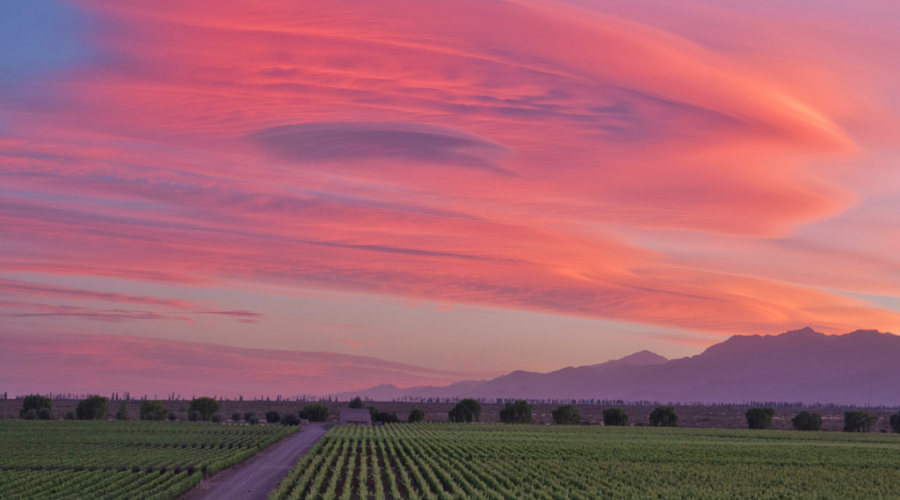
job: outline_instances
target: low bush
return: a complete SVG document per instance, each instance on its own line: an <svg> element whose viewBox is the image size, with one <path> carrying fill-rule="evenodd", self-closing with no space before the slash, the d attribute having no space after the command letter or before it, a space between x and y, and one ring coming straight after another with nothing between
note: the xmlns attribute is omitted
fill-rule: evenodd
<svg viewBox="0 0 900 500"><path fill-rule="evenodd" d="M255 413L251 412L245 412L243 415L243 420L249 422L249 420L253 417L255 417Z"/></svg>
<svg viewBox="0 0 900 500"><path fill-rule="evenodd" d="M395 423L399 423L400 421L399 417L395 413L391 413L378 411L373 416L373 421L378 422L385 424Z"/></svg>
<svg viewBox="0 0 900 500"><path fill-rule="evenodd" d="M20 412L20 419L27 420L36 420L38 417L37 411L34 409L29 409L22 412Z"/></svg>
<svg viewBox="0 0 900 500"><path fill-rule="evenodd" d="M42 408L37 412L37 416L39 420L48 420L52 419L52 414L50 409L46 408Z"/></svg>
<svg viewBox="0 0 900 500"><path fill-rule="evenodd" d="M772 421L776 411L772 408L765 407L763 408L752 408L748 409L745 415L749 429L763 430L770 429Z"/></svg>
<svg viewBox="0 0 900 500"><path fill-rule="evenodd" d="M292 412L288 412L281 415L280 424L288 426L293 426L300 425L300 419L298 415Z"/></svg>
<svg viewBox="0 0 900 500"><path fill-rule="evenodd" d="M651 426L658 427L677 427L678 417L673 406L659 406L650 414L649 418Z"/></svg>
<svg viewBox="0 0 900 500"><path fill-rule="evenodd" d="M213 423L222 423L225 419L223 415L219 413L214 413L214 414L210 416L210 421Z"/></svg>
<svg viewBox="0 0 900 500"><path fill-rule="evenodd" d="M628 417L622 408L617 407L607 409L603 413L603 421L605 426L628 426Z"/></svg>
<svg viewBox="0 0 900 500"><path fill-rule="evenodd" d="M821 428L822 418L820 414L816 413L811 413L805 410L803 410L796 416L792 418L792 425L794 430L803 431L819 431Z"/></svg>
<svg viewBox="0 0 900 500"><path fill-rule="evenodd" d="M410 411L408 418L408 423L415 423L423 421L425 416L425 412L421 408L415 407Z"/></svg>
<svg viewBox="0 0 900 500"><path fill-rule="evenodd" d="M190 422L197 422L201 420L201 416L200 412L195 410L196 411L190 411L188 414L188 418Z"/></svg>
<svg viewBox="0 0 900 500"><path fill-rule="evenodd" d="M141 416L141 420L150 421L152 421L156 419L155 413L151 412L146 412L148 413L143 413L145 414Z"/></svg>
<svg viewBox="0 0 900 500"><path fill-rule="evenodd" d="M76 416L74 412L70 411L68 411L65 416L65 420L76 420Z"/></svg>
<svg viewBox="0 0 900 500"><path fill-rule="evenodd" d="M251 425L255 425L259 424L259 418L254 415L247 419L247 422Z"/></svg>
<svg viewBox="0 0 900 500"><path fill-rule="evenodd" d="M169 412L167 419L171 422L173 422L177 420L177 415L173 412Z"/></svg>
<svg viewBox="0 0 900 500"><path fill-rule="evenodd" d="M232 420L235 422L239 422L241 419L241 414L236 412L232 414Z"/></svg>
<svg viewBox="0 0 900 500"><path fill-rule="evenodd" d="M120 421L127 421L128 419L128 414L126 406L124 402L122 402L116 414L116 419Z"/></svg>
<svg viewBox="0 0 900 500"><path fill-rule="evenodd" d="M268 423L277 423L279 422L281 417L280 416L279 412L275 411L270 411L265 413L265 418Z"/></svg>

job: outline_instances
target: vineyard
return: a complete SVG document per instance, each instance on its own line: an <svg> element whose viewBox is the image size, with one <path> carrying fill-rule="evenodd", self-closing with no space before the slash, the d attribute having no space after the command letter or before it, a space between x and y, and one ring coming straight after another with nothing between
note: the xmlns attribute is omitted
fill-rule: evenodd
<svg viewBox="0 0 900 500"><path fill-rule="evenodd" d="M9 420L0 422L0 500L93 498L98 499L173 499L198 483L204 473L211 474L242 461L299 429L295 426L247 426L130 421L122 422L90 421L34 421Z"/></svg>
<svg viewBox="0 0 900 500"><path fill-rule="evenodd" d="M280 489L270 495L273 500L356 499L531 499L658 498L685 499L708 498L785 499L804 498L864 499L900 497L900 436L889 434L840 434L836 433L627 427L442 424L413 424L376 427L334 427L282 482Z"/></svg>

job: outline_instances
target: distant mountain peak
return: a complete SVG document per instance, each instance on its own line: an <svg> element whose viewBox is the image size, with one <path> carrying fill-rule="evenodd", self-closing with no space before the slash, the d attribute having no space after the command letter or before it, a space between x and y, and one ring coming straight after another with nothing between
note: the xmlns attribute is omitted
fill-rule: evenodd
<svg viewBox="0 0 900 500"><path fill-rule="evenodd" d="M669 361L668 359L664 357L647 350L643 350L633 354L626 356L615 361L618 364L626 364L638 366L645 366L665 363Z"/></svg>

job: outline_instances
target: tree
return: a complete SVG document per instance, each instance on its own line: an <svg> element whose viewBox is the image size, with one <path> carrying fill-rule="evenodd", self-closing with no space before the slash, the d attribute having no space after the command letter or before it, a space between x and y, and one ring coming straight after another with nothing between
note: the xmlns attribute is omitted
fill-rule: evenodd
<svg viewBox="0 0 900 500"><path fill-rule="evenodd" d="M190 404L189 411L196 411L200 414L200 419L205 421L210 419L210 416L220 411L221 407L220 403L213 398L205 397L200 397L192 400Z"/></svg>
<svg viewBox="0 0 900 500"><path fill-rule="evenodd" d="M415 423L423 421L425 416L425 412L421 408L415 407L410 411L408 418L408 423Z"/></svg>
<svg viewBox="0 0 900 500"><path fill-rule="evenodd" d="M24 418L24 413L31 409L35 410L35 415L43 408L52 409L52 402L50 398L40 396L35 394L27 396L23 399L23 407L20 413L20 418Z"/></svg>
<svg viewBox="0 0 900 500"><path fill-rule="evenodd" d="M100 420L105 418L107 410L108 398L95 395L81 401L76 408L76 415L78 420Z"/></svg>
<svg viewBox="0 0 900 500"><path fill-rule="evenodd" d="M891 416L890 419L890 425L894 433L900 433L900 411L896 414Z"/></svg>
<svg viewBox="0 0 900 500"><path fill-rule="evenodd" d="M68 411L65 416L65 420L76 420L76 417L74 412L70 411Z"/></svg>
<svg viewBox="0 0 900 500"><path fill-rule="evenodd" d="M760 430L770 429L771 427L772 420L775 414L775 410L771 408L766 407L762 408L749 408L745 414L747 420L748 428Z"/></svg>
<svg viewBox="0 0 900 500"><path fill-rule="evenodd" d="M177 420L177 417L175 413L173 412L169 412L167 417L169 421L173 422Z"/></svg>
<svg viewBox="0 0 900 500"><path fill-rule="evenodd" d="M50 409L46 408L41 408L37 413L37 418L40 420L48 420L52 419L52 413Z"/></svg>
<svg viewBox="0 0 900 500"><path fill-rule="evenodd" d="M532 420L532 410L533 406L529 404L524 400L517 400L514 402L507 402L504 408L500 410L500 420L502 423L517 424L530 424Z"/></svg>
<svg viewBox="0 0 900 500"><path fill-rule="evenodd" d="M218 413L214 413L214 414L210 416L210 421L213 423L222 423L225 419L225 418L222 414Z"/></svg>
<svg viewBox="0 0 900 500"><path fill-rule="evenodd" d="M803 410L796 416L792 418L792 425L794 430L803 431L819 431L821 427L822 419L821 415L817 413L811 413L805 410Z"/></svg>
<svg viewBox="0 0 900 500"><path fill-rule="evenodd" d="M188 416L189 421L192 422L197 422L201 420L201 415L199 411L193 410L195 411L189 411Z"/></svg>
<svg viewBox="0 0 900 500"><path fill-rule="evenodd" d="M309 420L311 422L324 422L328 419L330 411L328 407L323 403L319 402L314 404L304 406L303 410L300 413L300 418Z"/></svg>
<svg viewBox="0 0 900 500"><path fill-rule="evenodd" d="M464 399L455 405L455 406L448 414L450 422L454 422L463 423L461 422L471 423L472 421L479 422L482 409L480 404L476 399L467 398L469 399Z"/></svg>
<svg viewBox="0 0 900 500"><path fill-rule="evenodd" d="M156 420L161 421L165 420L169 412L162 402L158 401L148 401L141 402L140 411L140 420ZM153 413L154 417L152 418L146 418L147 413Z"/></svg>
<svg viewBox="0 0 900 500"><path fill-rule="evenodd" d="M678 417L673 406L658 406L649 416L651 426L658 427L677 427Z"/></svg>
<svg viewBox="0 0 900 500"><path fill-rule="evenodd" d="M20 412L20 419L27 420L36 420L38 417L37 411L34 409L29 409L23 412Z"/></svg>
<svg viewBox="0 0 900 500"><path fill-rule="evenodd" d="M358 396L351 400L348 407L352 409L360 409L364 408L364 404L362 400L359 396Z"/></svg>
<svg viewBox="0 0 900 500"><path fill-rule="evenodd" d="M300 419L297 414L290 412L286 412L281 416L280 423L286 426L295 426L300 425Z"/></svg>
<svg viewBox="0 0 900 500"><path fill-rule="evenodd" d="M127 421L128 419L128 414L125 402L122 402L116 414L116 419L120 421Z"/></svg>
<svg viewBox="0 0 900 500"><path fill-rule="evenodd" d="M375 414L379 413L377 407L373 405L369 405L369 406L364 407L369 410L370 416L374 418Z"/></svg>
<svg viewBox="0 0 900 500"><path fill-rule="evenodd" d="M277 423L279 422L281 417L280 416L279 412L275 411L270 411L265 413L265 418L268 423Z"/></svg>
<svg viewBox="0 0 900 500"><path fill-rule="evenodd" d="M232 414L232 420L235 422L239 422L241 419L241 414L236 412Z"/></svg>
<svg viewBox="0 0 900 500"><path fill-rule="evenodd" d="M862 410L857 410L855 411L847 411L844 415L844 425L843 432L870 432L872 425L877 421L879 417L868 413Z"/></svg>
<svg viewBox="0 0 900 500"><path fill-rule="evenodd" d="M255 417L255 413L251 412L245 412L243 415L243 419L248 422L253 417Z"/></svg>
<svg viewBox="0 0 900 500"><path fill-rule="evenodd" d="M394 413L383 412L377 411L372 417L374 422L380 422L384 424L399 423L400 421L399 417Z"/></svg>
<svg viewBox="0 0 900 500"><path fill-rule="evenodd" d="M627 426L628 422L628 417L622 408L617 407L607 409L603 413L603 421L605 426Z"/></svg>
<svg viewBox="0 0 900 500"><path fill-rule="evenodd" d="M251 425L256 425L259 423L259 419L254 415L247 420L247 422Z"/></svg>
<svg viewBox="0 0 900 500"><path fill-rule="evenodd" d="M581 422L581 417L578 408L574 405L568 404L570 405L560 405L557 409L552 411L551 414L553 418L553 423L557 425L579 425Z"/></svg>

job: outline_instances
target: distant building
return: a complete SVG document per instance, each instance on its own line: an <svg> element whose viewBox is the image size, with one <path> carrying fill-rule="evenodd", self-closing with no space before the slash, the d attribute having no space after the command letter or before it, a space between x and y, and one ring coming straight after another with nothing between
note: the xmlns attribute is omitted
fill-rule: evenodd
<svg viewBox="0 0 900 500"><path fill-rule="evenodd" d="M372 426L370 410L366 409L361 409L341 408L339 416L339 425L351 425Z"/></svg>

